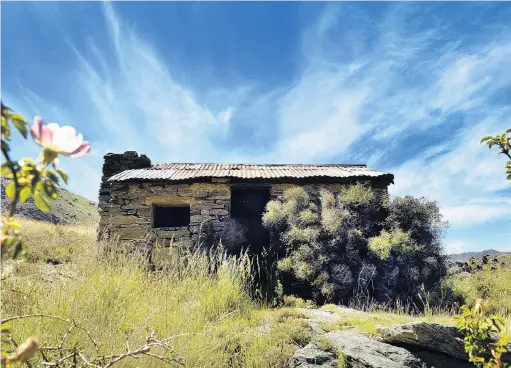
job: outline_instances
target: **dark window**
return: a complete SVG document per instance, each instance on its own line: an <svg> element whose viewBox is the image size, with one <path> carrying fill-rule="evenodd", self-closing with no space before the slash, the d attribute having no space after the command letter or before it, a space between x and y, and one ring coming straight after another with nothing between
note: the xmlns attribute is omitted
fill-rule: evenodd
<svg viewBox="0 0 511 368"><path fill-rule="evenodd" d="M190 206L175 206L153 205L153 227L157 228L168 227L177 227L188 226L190 222Z"/></svg>

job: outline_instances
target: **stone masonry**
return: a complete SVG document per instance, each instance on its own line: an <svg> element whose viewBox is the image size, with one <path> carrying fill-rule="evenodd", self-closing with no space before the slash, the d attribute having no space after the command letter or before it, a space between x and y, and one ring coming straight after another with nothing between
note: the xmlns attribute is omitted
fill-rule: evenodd
<svg viewBox="0 0 511 368"><path fill-rule="evenodd" d="M106 154L99 196L100 225L99 230L99 237L109 237L114 236L122 241L138 242L157 241L162 245L168 245L171 241L175 244L196 244L204 234L204 229L213 230L215 234L221 234L225 220L230 217L230 201L231 185L239 185L226 178L213 178L205 182L166 182L161 180L137 182L107 182L111 176L128 169L138 169L151 167L151 160L146 156L129 151L122 154ZM179 227L153 228L153 205L190 205L190 222L188 226ZM340 191L347 183L309 183L301 185L313 198L317 196L322 187L335 193ZM296 183L259 183L243 183L249 187L260 186L269 187L271 199L279 198L287 188L297 185ZM372 184L377 195L383 200L388 197L386 184L379 186Z"/></svg>

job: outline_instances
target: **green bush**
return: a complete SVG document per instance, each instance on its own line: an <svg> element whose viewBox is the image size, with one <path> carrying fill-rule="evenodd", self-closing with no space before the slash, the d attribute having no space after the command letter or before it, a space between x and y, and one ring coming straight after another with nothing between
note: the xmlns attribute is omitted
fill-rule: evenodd
<svg viewBox="0 0 511 368"><path fill-rule="evenodd" d="M466 303L473 305L480 298L485 299L485 307L488 312L506 315L511 314L511 283L508 281L511 280L511 257L501 257L498 267L489 263L480 269L477 266L474 271L458 273L449 276L445 281L446 285L463 298ZM478 262L473 262L478 266L482 264Z"/></svg>
<svg viewBox="0 0 511 368"><path fill-rule="evenodd" d="M347 187L336 194L322 189L317 199L312 197L301 187L294 187L285 191L281 200L270 201L263 216L263 222L270 232L274 256L278 261L278 279L282 286L284 294L291 294L320 303L347 301L355 295L363 294L381 301L398 298L412 302L416 302L421 286L429 290L446 272L445 261L441 254L440 240L446 224L442 222L439 210L436 203L411 197L397 198L389 202L375 195L369 186L358 184Z"/></svg>

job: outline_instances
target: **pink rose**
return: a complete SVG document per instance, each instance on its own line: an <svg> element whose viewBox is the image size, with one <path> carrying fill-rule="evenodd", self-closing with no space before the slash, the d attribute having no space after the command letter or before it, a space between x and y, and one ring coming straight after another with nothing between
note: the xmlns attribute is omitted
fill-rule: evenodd
<svg viewBox="0 0 511 368"><path fill-rule="evenodd" d="M78 134L74 128L70 126L65 126L61 127L55 123L51 123L47 125L42 125L42 118L37 115L34 119L34 123L30 129L31 134L37 144L45 148L66 156L73 158L84 157L90 150L90 143L83 140L82 133Z"/></svg>

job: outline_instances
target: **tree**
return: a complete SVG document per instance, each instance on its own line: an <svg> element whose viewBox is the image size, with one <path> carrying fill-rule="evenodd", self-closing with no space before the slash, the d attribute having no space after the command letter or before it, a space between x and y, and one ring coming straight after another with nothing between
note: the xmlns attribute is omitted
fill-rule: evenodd
<svg viewBox="0 0 511 368"><path fill-rule="evenodd" d="M414 300L422 287L430 291L447 272L446 259L442 254L442 246L441 242L448 224L443 220L437 202L411 196L394 197L390 202L388 209L389 214L384 225L384 231L378 236L369 240L370 249L379 256L376 262L378 266L379 274L377 285L377 293L381 299L385 294L390 301L398 298Z"/></svg>
<svg viewBox="0 0 511 368"><path fill-rule="evenodd" d="M385 302L399 298L408 302L415 301L422 285L429 289L447 272L440 242L446 224L443 222L437 205L422 198L407 197L394 199L389 203L380 202L369 187L357 184L335 194L325 190L321 191L318 199L312 198L300 187L288 189L280 200L270 201L263 216L263 223L270 231L273 250L278 260L278 278L285 294L291 294L318 302L348 302L353 296L374 298ZM382 210L388 215L387 220L381 218Z"/></svg>
<svg viewBox="0 0 511 368"><path fill-rule="evenodd" d="M505 154L509 159L506 164L505 168L506 168L507 179L511 181L511 128L506 130L503 134L499 135L483 137L479 143L486 143L489 149L492 149L493 146L497 146L500 150L499 154Z"/></svg>

